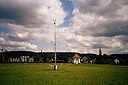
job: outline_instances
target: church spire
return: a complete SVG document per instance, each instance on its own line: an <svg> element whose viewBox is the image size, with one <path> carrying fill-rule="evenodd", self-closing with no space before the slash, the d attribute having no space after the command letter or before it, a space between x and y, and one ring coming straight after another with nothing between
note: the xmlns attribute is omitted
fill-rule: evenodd
<svg viewBox="0 0 128 85"><path fill-rule="evenodd" d="M100 47L99 49L99 55L101 56L102 55L102 51Z"/></svg>

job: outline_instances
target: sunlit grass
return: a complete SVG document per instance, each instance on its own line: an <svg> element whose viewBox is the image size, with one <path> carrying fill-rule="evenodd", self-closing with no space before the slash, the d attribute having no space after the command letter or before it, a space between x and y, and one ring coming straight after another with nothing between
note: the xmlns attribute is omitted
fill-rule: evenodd
<svg viewBox="0 0 128 85"><path fill-rule="evenodd" d="M52 69L49 65L49 63L11 63L13 64L6 63L4 64L0 64L0 85L37 85L58 85L56 84L63 85L127 85L128 83L128 66L120 66L110 65L92 64L80 64L78 65L67 63L62 64L64 65L58 64L58 69L55 71L52 66Z"/></svg>

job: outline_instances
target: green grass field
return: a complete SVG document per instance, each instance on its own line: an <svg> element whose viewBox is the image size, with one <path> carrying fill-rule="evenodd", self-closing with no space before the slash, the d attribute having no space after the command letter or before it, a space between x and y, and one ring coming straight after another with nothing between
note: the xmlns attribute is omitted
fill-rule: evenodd
<svg viewBox="0 0 128 85"><path fill-rule="evenodd" d="M1 63L0 66L0 85L128 85L128 66L121 66L109 65L91 64L80 64L78 65L66 63L62 64L64 65L58 64L58 70L55 71L54 69L49 66L49 63Z"/></svg>

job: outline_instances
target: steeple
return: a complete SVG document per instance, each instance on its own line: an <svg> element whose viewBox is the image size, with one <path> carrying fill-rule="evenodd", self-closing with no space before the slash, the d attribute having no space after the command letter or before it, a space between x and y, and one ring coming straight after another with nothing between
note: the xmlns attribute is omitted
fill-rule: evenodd
<svg viewBox="0 0 128 85"><path fill-rule="evenodd" d="M101 56L102 55L102 51L100 47L99 49L99 55Z"/></svg>

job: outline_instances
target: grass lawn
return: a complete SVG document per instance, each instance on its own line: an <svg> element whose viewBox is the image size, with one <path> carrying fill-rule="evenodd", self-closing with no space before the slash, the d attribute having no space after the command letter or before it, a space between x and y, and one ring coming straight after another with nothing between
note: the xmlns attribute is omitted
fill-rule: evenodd
<svg viewBox="0 0 128 85"><path fill-rule="evenodd" d="M49 65L49 63L0 63L0 85L128 85L128 66L122 66L110 65L92 64L79 64L77 65L69 63L64 63L63 65L59 64L56 65L58 65L58 69L55 71L52 66L52 69Z"/></svg>

